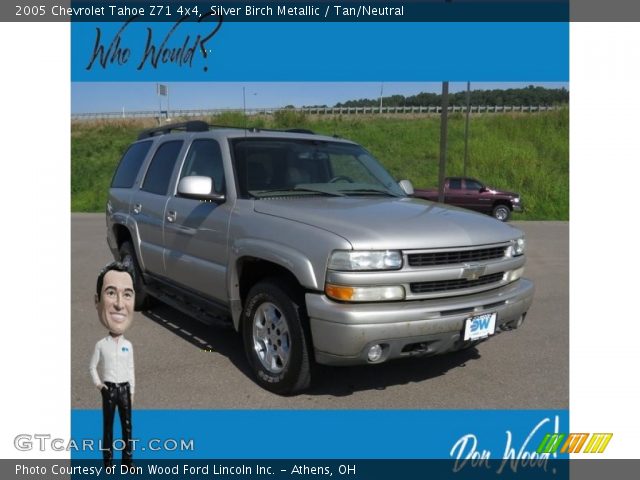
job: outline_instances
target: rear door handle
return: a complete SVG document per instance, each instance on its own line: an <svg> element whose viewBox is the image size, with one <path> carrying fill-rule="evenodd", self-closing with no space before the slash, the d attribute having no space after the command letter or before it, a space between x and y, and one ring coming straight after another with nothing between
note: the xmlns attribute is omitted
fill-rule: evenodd
<svg viewBox="0 0 640 480"><path fill-rule="evenodd" d="M140 203L138 203L134 205L133 209L133 213L135 214L139 214L141 212L142 206Z"/></svg>
<svg viewBox="0 0 640 480"><path fill-rule="evenodd" d="M176 221L177 215L176 211L169 211L166 218L169 223L172 223Z"/></svg>

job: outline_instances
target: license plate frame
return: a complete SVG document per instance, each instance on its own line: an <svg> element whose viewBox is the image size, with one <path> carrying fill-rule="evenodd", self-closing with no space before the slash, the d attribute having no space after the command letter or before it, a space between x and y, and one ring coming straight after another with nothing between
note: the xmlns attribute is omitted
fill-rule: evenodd
<svg viewBox="0 0 640 480"><path fill-rule="evenodd" d="M472 341L486 338L495 334L495 329L497 317L497 312L489 312L470 317L465 320L464 333L463 337L465 341Z"/></svg>

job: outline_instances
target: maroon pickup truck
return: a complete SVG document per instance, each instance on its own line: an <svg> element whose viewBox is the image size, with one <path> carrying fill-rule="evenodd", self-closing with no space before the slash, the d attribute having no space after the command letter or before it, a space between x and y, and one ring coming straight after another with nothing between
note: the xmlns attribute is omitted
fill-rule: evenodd
<svg viewBox="0 0 640 480"><path fill-rule="evenodd" d="M511 192L500 191L484 185L476 179L460 177L447 177L445 181L445 203L469 209L488 214L503 222L508 220L512 212L522 212L522 205L520 194ZM438 189L415 189L414 196L432 201L438 201Z"/></svg>

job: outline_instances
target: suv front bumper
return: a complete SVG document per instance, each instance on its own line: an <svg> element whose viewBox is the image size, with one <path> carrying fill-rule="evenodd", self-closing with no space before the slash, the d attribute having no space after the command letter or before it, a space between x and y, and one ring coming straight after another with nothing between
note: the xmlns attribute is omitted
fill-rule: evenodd
<svg viewBox="0 0 640 480"><path fill-rule="evenodd" d="M306 302L317 363L329 365L353 365L371 363L366 356L370 347L377 344L382 345L383 353L377 364L391 359L417 355L431 355L459 349L472 344L464 341L462 333L465 321L472 316L493 312L497 312L496 331L517 328L521 323L532 302L535 287L530 280L521 279L503 287L473 295L433 300L359 304L338 303L328 299L324 294L306 293Z"/></svg>

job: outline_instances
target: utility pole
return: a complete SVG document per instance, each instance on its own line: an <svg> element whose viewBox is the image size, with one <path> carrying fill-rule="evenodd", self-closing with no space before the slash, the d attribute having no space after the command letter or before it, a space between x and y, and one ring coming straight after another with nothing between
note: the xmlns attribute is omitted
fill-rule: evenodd
<svg viewBox="0 0 640 480"><path fill-rule="evenodd" d="M242 87L243 103L243 117L245 132L247 128L246 106L246 87L244 86Z"/></svg>
<svg viewBox="0 0 640 480"><path fill-rule="evenodd" d="M467 82L466 109L465 129L464 138L465 139L464 146L463 174L465 178L467 175L468 151L468 141L469 129L470 107L470 81Z"/></svg>
<svg viewBox="0 0 640 480"><path fill-rule="evenodd" d="M159 126L161 123L162 110L161 91L160 84L156 84L156 88L159 104L159 110L157 120Z"/></svg>
<svg viewBox="0 0 640 480"><path fill-rule="evenodd" d="M440 154L438 188L438 202L444 203L444 188L447 153L447 141L448 107L448 92L449 82L445 81L442 85L441 121L440 140Z"/></svg>
<svg viewBox="0 0 640 480"><path fill-rule="evenodd" d="M381 82L380 99L379 113L382 114L383 102L383 82Z"/></svg>

